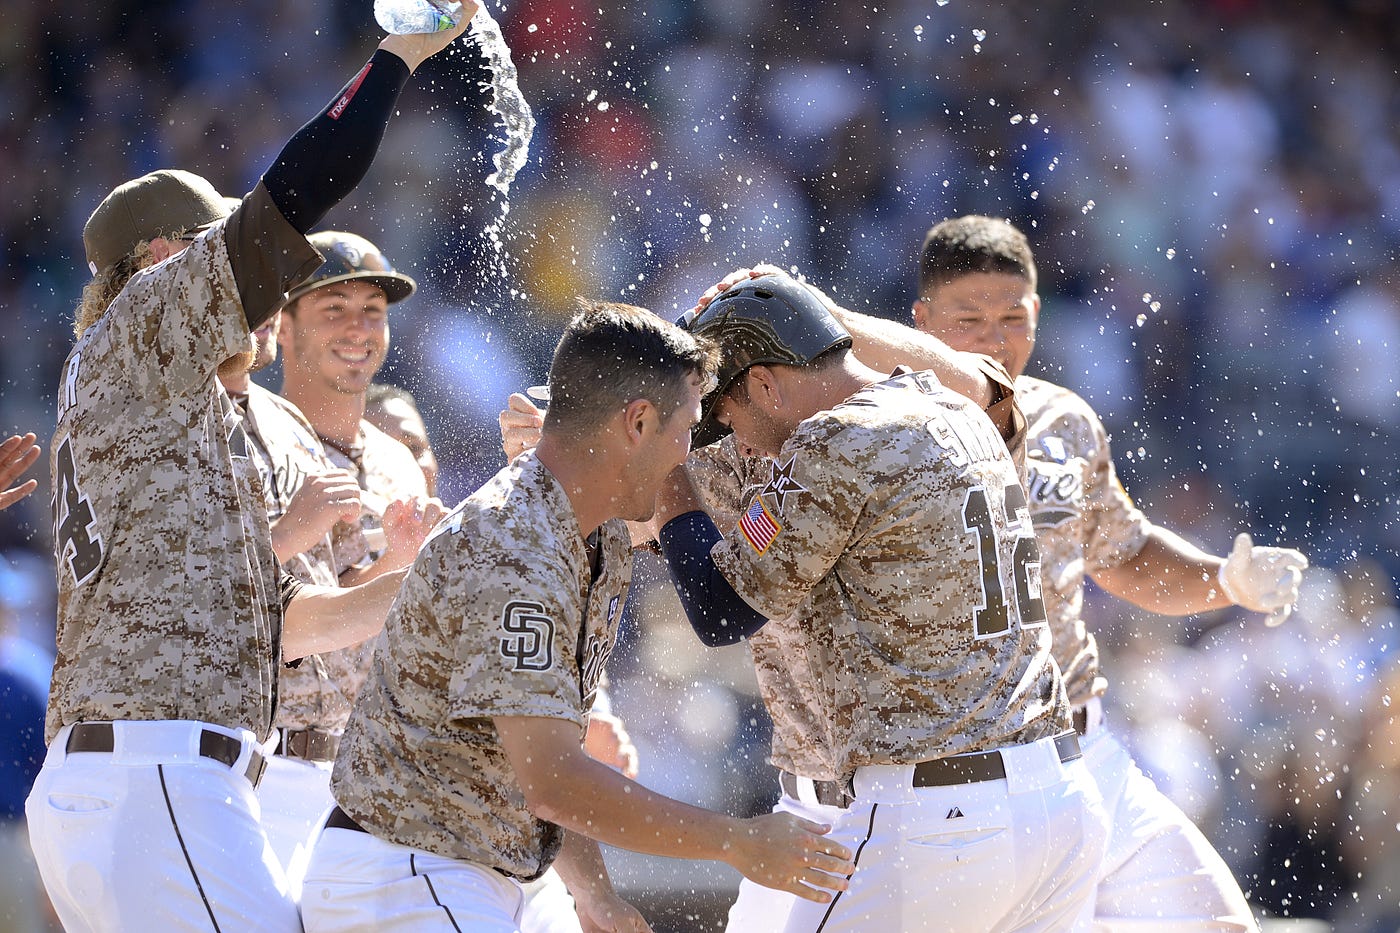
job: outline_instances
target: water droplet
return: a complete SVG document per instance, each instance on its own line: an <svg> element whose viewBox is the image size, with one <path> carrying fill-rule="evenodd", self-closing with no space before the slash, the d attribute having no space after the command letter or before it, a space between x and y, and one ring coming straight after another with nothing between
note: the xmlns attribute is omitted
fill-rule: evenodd
<svg viewBox="0 0 1400 933"><path fill-rule="evenodd" d="M608 101L600 101L597 105L597 109L601 112L605 112L609 109L610 105Z"/></svg>
<svg viewBox="0 0 1400 933"><path fill-rule="evenodd" d="M1095 209L1096 205L1095 200L1091 199L1081 208L1081 213L1086 214Z"/></svg>
<svg viewBox="0 0 1400 933"><path fill-rule="evenodd" d="M1021 123L1025 118L1019 113L1012 116L1009 121L1012 125L1016 125Z"/></svg>
<svg viewBox="0 0 1400 933"><path fill-rule="evenodd" d="M1140 328L1144 326L1146 322L1147 318L1146 314L1138 314L1136 318L1136 325Z"/></svg>
<svg viewBox="0 0 1400 933"><path fill-rule="evenodd" d="M1165 254L1168 259L1174 259L1177 251L1173 248L1168 248Z"/></svg>
<svg viewBox="0 0 1400 933"><path fill-rule="evenodd" d="M712 218L710 214L706 213L699 214L698 220L702 227L708 228L712 222Z"/></svg>
<svg viewBox="0 0 1400 933"><path fill-rule="evenodd" d="M918 40L922 41L924 29L921 23L914 26L914 32Z"/></svg>
<svg viewBox="0 0 1400 933"><path fill-rule="evenodd" d="M972 30L972 33L974 37L978 42L985 41L988 32L984 29L977 28Z"/></svg>
<svg viewBox="0 0 1400 933"><path fill-rule="evenodd" d="M527 28L527 32L534 33L538 31L538 24L530 23Z"/></svg>
<svg viewBox="0 0 1400 933"><path fill-rule="evenodd" d="M948 5L949 0L936 0L938 6L942 7Z"/></svg>

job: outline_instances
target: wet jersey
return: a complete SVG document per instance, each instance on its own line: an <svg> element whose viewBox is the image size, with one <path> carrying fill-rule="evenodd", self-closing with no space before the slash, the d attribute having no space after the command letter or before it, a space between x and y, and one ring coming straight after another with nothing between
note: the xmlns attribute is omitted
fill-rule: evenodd
<svg viewBox="0 0 1400 933"><path fill-rule="evenodd" d="M1051 628L1055 656L1060 666L1071 702L1077 706L1104 692L1107 683L1100 674L1099 650L1082 617L1085 577L1103 569L1117 567L1137 555L1146 544L1151 525L1118 481L1106 432L1099 418L1084 400L1067 389L1033 377L1021 376L1016 381L1017 395L1028 423L1027 453L1029 505L1039 543L1045 604Z"/></svg>
<svg viewBox="0 0 1400 933"><path fill-rule="evenodd" d="M1050 639L1040 598L1039 562L1024 493L1005 441L978 406L941 385L931 373L907 373L869 386L836 407L804 421L769 465L766 480L749 494L735 527L711 552L716 564L739 593L771 621L751 639L758 678L775 727L773 763L813 779L836 779L863 765L912 762L1029 741L1058 733L1069 727L1068 703L1050 654Z"/></svg>
<svg viewBox="0 0 1400 933"><path fill-rule="evenodd" d="M358 529L338 522L332 533L341 574L352 568L366 568L385 550L382 517L389 504L398 499L427 498L426 480L416 460L407 447L363 418L360 423L362 441L349 451L326 442L327 457L338 467L355 475L362 490L363 508Z"/></svg>
<svg viewBox="0 0 1400 933"><path fill-rule="evenodd" d="M46 725L49 741L64 724L96 720L201 720L269 734L280 659L281 621L277 563L272 551L260 479L249 456L242 420L215 376L220 362L250 348L249 319L240 296L256 296L260 319L275 296L313 271L321 258L285 220L260 185L229 220L208 229L179 254L135 274L106 311L80 338L63 367L58 402L58 423L51 447L58 587L57 652ZM256 255L235 245L258 241Z"/></svg>
<svg viewBox="0 0 1400 933"><path fill-rule="evenodd" d="M610 520L597 531L595 575L566 492L530 451L520 456L448 515L424 544L377 644L372 667L345 733L334 770L332 791L340 806L376 836L400 844L488 866L526 880L548 869L562 840L561 828L533 817L495 730L493 716L560 718L578 725L580 744L605 662L614 644L631 572L630 539L624 523Z"/></svg>

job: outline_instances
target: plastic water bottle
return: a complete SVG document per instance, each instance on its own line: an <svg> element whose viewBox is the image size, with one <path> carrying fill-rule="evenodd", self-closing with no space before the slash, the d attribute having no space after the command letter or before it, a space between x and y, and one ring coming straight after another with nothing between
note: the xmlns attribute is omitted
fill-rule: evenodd
<svg viewBox="0 0 1400 933"><path fill-rule="evenodd" d="M401 35L438 32L455 28L459 22L462 11L462 3L451 0L374 0L374 13L377 23L388 33Z"/></svg>

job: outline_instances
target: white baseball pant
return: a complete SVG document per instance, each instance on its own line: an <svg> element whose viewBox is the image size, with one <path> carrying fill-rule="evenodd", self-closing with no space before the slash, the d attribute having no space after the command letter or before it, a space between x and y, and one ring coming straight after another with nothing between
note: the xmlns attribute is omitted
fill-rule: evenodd
<svg viewBox="0 0 1400 933"><path fill-rule="evenodd" d="M1080 739L1085 762L1099 787L1112 827L1096 895L1094 933L1257 933L1258 928L1248 905L1227 865L1200 831L1137 767L1128 752L1107 729L1099 726Z"/></svg>
<svg viewBox="0 0 1400 933"><path fill-rule="evenodd" d="M387 842L370 834L349 829L326 828L314 847L303 888L302 919L307 933L458 931L478 933L521 933L525 898L520 883L487 867Z"/></svg>
<svg viewBox="0 0 1400 933"><path fill-rule="evenodd" d="M66 751L72 726L63 728L54 739L26 805L31 841L43 881L64 928L69 931L210 930L300 931L298 912L260 822L259 806L253 786L245 775L259 746L253 733L189 721L119 722L111 724L112 752ZM237 740L238 757L231 765L200 754L202 734L206 731Z"/></svg>
<svg viewBox="0 0 1400 933"><path fill-rule="evenodd" d="M328 812L336 804L330 792L330 777L334 762L317 762L281 755L271 755L258 791L263 823L269 842L279 862L283 866L289 888L296 900L300 900L301 889L312 845Z"/></svg>
<svg viewBox="0 0 1400 933"><path fill-rule="evenodd" d="M753 896L757 886L741 893L728 928L735 933L782 930L788 933L851 933L875 929L897 933L958 933L1087 931L1091 928L1094 886L1106 843L1107 825L1100 795L1081 759L1061 763L1053 738L1000 750L1006 778L946 786L914 787L914 765L861 767L854 778L855 801L848 810L836 810L832 836L858 854L850 888L825 905L781 895L790 905L785 924L771 925L782 912L781 904L761 905ZM779 807L829 820L832 808L813 808L787 799Z"/></svg>

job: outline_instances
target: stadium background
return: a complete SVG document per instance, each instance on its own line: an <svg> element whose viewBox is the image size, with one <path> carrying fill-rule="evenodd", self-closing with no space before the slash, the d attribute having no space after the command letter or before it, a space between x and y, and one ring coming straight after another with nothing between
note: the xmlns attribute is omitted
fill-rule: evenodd
<svg viewBox="0 0 1400 933"><path fill-rule="evenodd" d="M1241 613L1161 620L1091 595L1088 610L1109 656L1111 714L1128 725L1141 763L1202 824L1262 912L1328 921L1337 930L1395 930L1400 923L1399 790L1394 574L1399 568L1394 455L1400 419L1400 133L1396 72L1400 8L1385 0L1061 2L734 0L707 5L679 0L517 0L497 14L540 124L504 224L504 270L481 233L501 212L484 182L494 149L479 56L468 45L423 67L368 181L325 221L373 238L423 290L393 314L394 348L383 376L418 395L443 467L442 498L453 503L502 464L494 418L508 392L543 380L554 335L578 294L628 300L673 316L730 267L765 259L798 269L853 307L903 319L913 292L914 261L924 229L941 217L973 212L1003 215L1025 228L1038 255L1045 308L1033 371L1085 394L1109 425L1124 482L1151 516L1221 554L1246 525L1262 543L1297 545L1313 558L1299 615L1276 631ZM367 55L376 39L369 0L154 0L83 5L7 0L0 17L0 432L52 432L57 371L71 343L71 312L87 275L79 232L91 208L117 182L157 167L188 167L232 194L249 190L280 145ZM664 587L640 586L613 669L617 704L643 751L643 782L692 801L749 813L771 802L764 721L743 650L697 651ZM12 629L5 659L51 650L53 614L47 479L37 494L0 517L0 604ZM617 876L675 929L697 929L734 879L720 871L616 855Z"/></svg>

